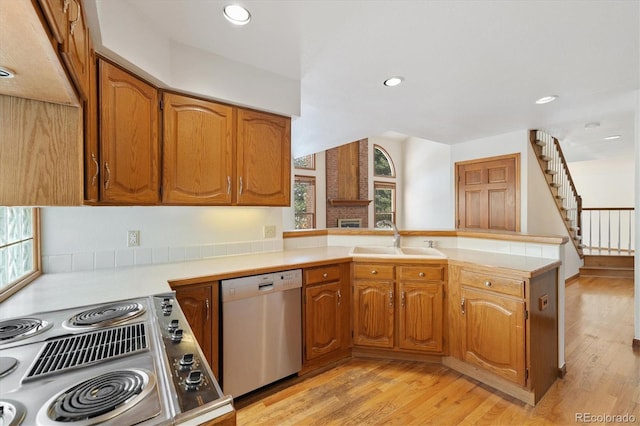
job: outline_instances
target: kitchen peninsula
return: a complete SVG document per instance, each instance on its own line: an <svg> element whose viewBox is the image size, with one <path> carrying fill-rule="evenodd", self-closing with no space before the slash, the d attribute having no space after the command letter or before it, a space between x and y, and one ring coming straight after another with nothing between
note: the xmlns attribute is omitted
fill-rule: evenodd
<svg viewBox="0 0 640 426"><path fill-rule="evenodd" d="M306 272L333 265L346 265L349 276L341 278L348 288L361 281L354 273L358 267L384 266L387 272L397 270L398 275L380 276L373 280L403 285L413 283L420 287L419 279L426 278L431 286L436 281L442 290L441 308L441 345L422 350L416 348L405 350L392 343L389 350L380 350L367 345L349 341L335 352L304 358L302 373L313 370L344 356L382 356L440 362L533 405L537 402L563 368L563 286L558 284L559 271L562 267L562 247L567 238L463 231L401 231L403 246L422 247L425 240L433 241L446 258L431 259L396 259L354 256L350 252L355 245L391 245L392 234L388 231L356 230L317 230L284 233L284 250L265 253L222 257L149 266L44 275L0 305L0 320L36 312L151 295L203 283L216 283L221 279L299 268ZM436 266L443 272L436 280L420 275L422 266ZM397 308L411 305L408 292L397 296ZM348 310L350 319L357 314L358 307L354 296ZM484 318L504 324L506 328L485 326ZM501 317L492 306L515 311ZM308 278L302 289L303 293L314 284ZM313 329L313 324L304 324L303 335ZM496 347L499 353L493 363L490 355ZM531 345L531 339L541 339L545 344ZM416 280L404 275L416 271ZM538 347L552 348L539 354ZM385 300L392 306L396 300ZM365 303L378 303L375 298Z"/></svg>

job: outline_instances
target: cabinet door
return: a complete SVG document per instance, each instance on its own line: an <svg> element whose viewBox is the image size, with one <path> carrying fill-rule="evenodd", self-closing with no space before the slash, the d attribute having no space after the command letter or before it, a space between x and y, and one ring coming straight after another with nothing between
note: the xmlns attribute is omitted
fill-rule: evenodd
<svg viewBox="0 0 640 426"><path fill-rule="evenodd" d="M87 99L89 92L89 62L90 58L89 53L89 31L83 9L81 0L70 0L67 14L68 22L68 31L64 42L62 54L63 59L76 86L82 98Z"/></svg>
<svg viewBox="0 0 640 426"><path fill-rule="evenodd" d="M310 360L322 355L341 349L342 344L341 340L342 306L341 282L337 281L330 283L311 286L306 289L305 300L306 305L305 324L306 339L305 340L305 354L306 360Z"/></svg>
<svg viewBox="0 0 640 426"><path fill-rule="evenodd" d="M163 203L182 203L208 205L231 205L233 122L233 107L196 99L181 95L165 93L163 117L164 128L163 137Z"/></svg>
<svg viewBox="0 0 640 426"><path fill-rule="evenodd" d="M462 346L463 360L486 369L506 379L525 386L525 304L523 300L502 296L486 291L480 291L463 287L461 291L462 339Z"/></svg>
<svg viewBox="0 0 640 426"><path fill-rule="evenodd" d="M99 201L100 172L98 134L98 93L97 66L95 52L90 42L89 81L89 95L85 105L84 116L85 130L84 134L85 138L84 143L84 187L85 201L95 203Z"/></svg>
<svg viewBox="0 0 640 426"><path fill-rule="evenodd" d="M290 205L290 183L291 179L290 170L290 118L260 112L247 110L238 108L237 113L237 154L236 205L253 205L286 206Z"/></svg>
<svg viewBox="0 0 640 426"><path fill-rule="evenodd" d="M399 323L399 329L398 346L403 349L417 350L435 352L441 352L443 345L443 284L439 282L435 283L422 283L400 282L399 287L400 296L398 302L400 306L398 319Z"/></svg>
<svg viewBox="0 0 640 426"><path fill-rule="evenodd" d="M214 373L218 378L218 368L217 355L214 360L213 353L212 337L213 329L212 323L213 313L213 300L212 287L209 285L205 286L189 286L176 288L176 298L181 308L185 315L203 353Z"/></svg>
<svg viewBox="0 0 640 426"><path fill-rule="evenodd" d="M354 344L358 345L388 348L392 348L394 344L394 338L393 334L394 324L394 290L392 282L363 281L356 281L354 284L354 314L353 318L354 338Z"/></svg>
<svg viewBox="0 0 640 426"><path fill-rule="evenodd" d="M100 61L99 67L100 77L100 135L102 171L101 201L137 204L157 204L159 197L158 97L155 88L124 71L104 61Z"/></svg>
<svg viewBox="0 0 640 426"><path fill-rule="evenodd" d="M47 19L51 32L58 44L64 45L67 37L67 23L68 25L67 14L71 0L39 0L39 3L42 10Z"/></svg>

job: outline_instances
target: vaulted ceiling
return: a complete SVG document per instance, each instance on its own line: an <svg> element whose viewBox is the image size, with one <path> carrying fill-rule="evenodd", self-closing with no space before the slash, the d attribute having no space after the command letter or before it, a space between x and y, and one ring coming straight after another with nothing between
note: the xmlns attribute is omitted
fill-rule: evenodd
<svg viewBox="0 0 640 426"><path fill-rule="evenodd" d="M117 3L126 6L136 17L141 39L149 34L275 75L299 83L299 116L293 117L292 142L294 156L307 154L366 137L387 134L411 136L447 144L453 144L512 131L532 128L545 129L560 138L569 161L630 156L634 143L634 117L639 87L640 15L638 0L505 0L407 0L238 0L253 14L250 24L236 28L222 17L222 8L233 0L90 0L88 10L103 32L124 30L116 27L117 20L98 19ZM395 75L404 77L403 85L385 88L382 80ZM547 95L559 96L553 103L537 105L534 100ZM610 135L621 135L616 141L603 140ZM598 123L598 127L586 128L586 123Z"/></svg>

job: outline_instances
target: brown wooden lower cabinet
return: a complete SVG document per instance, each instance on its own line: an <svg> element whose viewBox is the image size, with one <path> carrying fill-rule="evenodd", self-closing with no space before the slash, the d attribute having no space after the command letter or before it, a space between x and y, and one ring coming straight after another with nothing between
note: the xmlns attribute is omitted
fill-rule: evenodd
<svg viewBox="0 0 640 426"><path fill-rule="evenodd" d="M303 372L309 371L350 355L351 340L350 335L350 308L351 302L349 280L350 263L341 263L307 268L303 270L304 284L303 293L304 297L303 310Z"/></svg>
<svg viewBox="0 0 640 426"><path fill-rule="evenodd" d="M445 364L496 387L532 405L536 404L558 376L558 312L557 297L558 269L554 268L535 276L517 271L496 271L491 268L450 265L448 317L449 321L450 360L445 360Z"/></svg>
<svg viewBox="0 0 640 426"><path fill-rule="evenodd" d="M181 308L185 315L203 353L209 364L216 378L219 379L219 338L218 334L219 314L219 302L218 281L186 285L177 285L172 287L176 292L176 298Z"/></svg>
<svg viewBox="0 0 640 426"><path fill-rule="evenodd" d="M438 355L444 352L444 284L446 280L446 265L433 263L411 264L354 263L354 281L353 326L355 347L384 349L399 352L422 352Z"/></svg>

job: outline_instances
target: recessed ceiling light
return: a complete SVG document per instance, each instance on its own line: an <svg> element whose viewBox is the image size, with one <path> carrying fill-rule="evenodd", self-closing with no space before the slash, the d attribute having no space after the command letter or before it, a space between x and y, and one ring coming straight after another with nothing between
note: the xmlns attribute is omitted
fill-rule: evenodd
<svg viewBox="0 0 640 426"><path fill-rule="evenodd" d="M223 9L223 13L225 18L232 23L236 25L246 25L251 19L251 15L249 11L245 8L239 5L231 4L233 5L228 5Z"/></svg>
<svg viewBox="0 0 640 426"><path fill-rule="evenodd" d="M585 129L592 129L596 128L600 126L600 123L598 122L589 122L584 125Z"/></svg>
<svg viewBox="0 0 640 426"><path fill-rule="evenodd" d="M384 85L390 87L398 86L400 84L404 81L404 78L400 76L395 76L387 79L383 82Z"/></svg>
<svg viewBox="0 0 640 426"><path fill-rule="evenodd" d="M535 101L536 104L545 104L553 101L557 99L559 97L556 95L549 95L551 96L546 96L538 99L538 100Z"/></svg>
<svg viewBox="0 0 640 426"><path fill-rule="evenodd" d="M6 79L13 78L15 75L15 73L11 70L7 68L3 67L0 67L0 78L8 78Z"/></svg>
<svg viewBox="0 0 640 426"><path fill-rule="evenodd" d="M621 135L610 135L612 136L605 137L604 140L615 140L621 138Z"/></svg>

